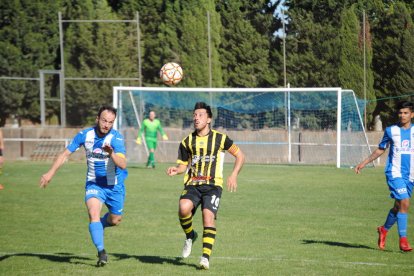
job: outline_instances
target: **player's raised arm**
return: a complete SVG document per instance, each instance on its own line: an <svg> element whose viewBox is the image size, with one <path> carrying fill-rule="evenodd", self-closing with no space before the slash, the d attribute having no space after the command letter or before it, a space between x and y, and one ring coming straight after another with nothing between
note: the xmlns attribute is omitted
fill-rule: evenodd
<svg viewBox="0 0 414 276"><path fill-rule="evenodd" d="M46 187L49 183L55 174L58 170L64 163L71 153L68 149L66 149L61 153L60 153L54 162L52 166L47 173L46 173L41 176L39 184L40 188L46 188Z"/></svg>
<svg viewBox="0 0 414 276"><path fill-rule="evenodd" d="M120 153L116 153L112 147L108 144L107 144L103 146L103 150L107 152L112 160L113 160L116 166L122 169L126 169L127 165L127 162L124 154Z"/></svg>

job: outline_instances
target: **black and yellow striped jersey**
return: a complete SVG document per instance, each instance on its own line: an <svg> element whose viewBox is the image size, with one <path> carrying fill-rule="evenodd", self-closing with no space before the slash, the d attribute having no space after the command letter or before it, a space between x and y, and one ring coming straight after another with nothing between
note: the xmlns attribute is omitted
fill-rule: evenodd
<svg viewBox="0 0 414 276"><path fill-rule="evenodd" d="M224 157L226 149L230 153L235 156L239 150L239 149L227 135L214 130L210 130L209 134L203 137L197 136L196 131L192 133L183 139L179 147L178 158L177 163L189 166L184 177L184 185L201 185L205 184L210 185L223 186L223 171Z"/></svg>

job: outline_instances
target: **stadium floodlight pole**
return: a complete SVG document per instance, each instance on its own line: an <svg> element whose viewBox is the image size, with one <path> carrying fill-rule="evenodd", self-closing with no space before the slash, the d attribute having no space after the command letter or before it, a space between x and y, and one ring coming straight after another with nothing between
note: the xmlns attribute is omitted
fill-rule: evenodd
<svg viewBox="0 0 414 276"><path fill-rule="evenodd" d="M60 96L61 100L60 104L61 110L61 127L66 127L66 111L65 90L65 75L64 56L63 35L62 16L61 12L58 12L59 25L59 29L60 51L60 56L61 54L60 63L60 69L59 80Z"/></svg>
<svg viewBox="0 0 414 276"><path fill-rule="evenodd" d="M209 86L211 89L212 85L212 70L211 53L211 41L210 24L210 14L208 10L207 12L207 25L208 43L208 54L209 72Z"/></svg>
<svg viewBox="0 0 414 276"><path fill-rule="evenodd" d="M143 87L142 86L142 67L141 52L141 48L140 39L141 41L140 32L140 26L139 13L137 10L136 15L137 33L137 46L138 62L138 66L139 82L139 86Z"/></svg>
<svg viewBox="0 0 414 276"><path fill-rule="evenodd" d="M284 84L285 89L287 86L287 82L286 65L286 33L285 24L284 11L282 8L282 16L283 34L283 60Z"/></svg>
<svg viewBox="0 0 414 276"><path fill-rule="evenodd" d="M208 10L207 12L207 25L208 43L208 54L209 72L209 88L213 87L212 86L212 71L211 52L211 42L210 23L210 14ZM212 94L210 91L209 94L210 106L213 106L212 99Z"/></svg>
<svg viewBox="0 0 414 276"><path fill-rule="evenodd" d="M365 10L363 10L363 83L364 103L364 126L366 130L367 124L367 108L366 89L366 25Z"/></svg>

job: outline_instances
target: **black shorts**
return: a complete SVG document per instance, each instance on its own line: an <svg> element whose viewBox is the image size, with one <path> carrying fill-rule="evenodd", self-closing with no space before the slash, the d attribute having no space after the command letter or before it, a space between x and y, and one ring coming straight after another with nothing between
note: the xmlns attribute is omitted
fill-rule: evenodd
<svg viewBox="0 0 414 276"><path fill-rule="evenodd" d="M210 185L186 185L179 199L190 199L193 203L194 207L192 211L193 215L195 214L196 210L201 203L201 209L207 209L213 212L216 217L219 206L221 196L222 192L222 188L218 186Z"/></svg>

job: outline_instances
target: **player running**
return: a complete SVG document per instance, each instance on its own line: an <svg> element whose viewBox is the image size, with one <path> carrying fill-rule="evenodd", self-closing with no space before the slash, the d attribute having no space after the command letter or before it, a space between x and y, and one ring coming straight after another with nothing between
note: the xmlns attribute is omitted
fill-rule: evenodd
<svg viewBox="0 0 414 276"><path fill-rule="evenodd" d="M124 140L121 134L112 128L116 117L116 109L109 106L103 106L99 110L96 120L96 126L82 130L74 137L72 142L67 147L57 158L48 172L41 177L40 182L40 187L45 189L57 171L64 163L67 158L81 146L85 148L87 164L87 169L85 193L85 200L90 220L89 231L93 242L98 251L98 266L104 266L108 261L106 252L104 248L104 228L118 225L121 221L124 205L125 194L124 181L127 176L125 150ZM109 211L102 218L100 216L103 203L106 205Z"/></svg>
<svg viewBox="0 0 414 276"><path fill-rule="evenodd" d="M141 140L141 136L145 131L145 139L146 145L149 151L149 154L146 166L149 168L155 168L155 160L154 153L156 149L157 145L157 136L158 130L162 136L163 140L168 140L168 137L164 131L159 120L155 118L157 114L153 111L149 111L149 117L142 122L142 126L139 131L136 141L137 144L141 145L142 141Z"/></svg>
<svg viewBox="0 0 414 276"><path fill-rule="evenodd" d="M390 228L397 222L398 228L398 232L400 237L399 244L400 249L405 252L413 250L407 240L407 227L409 203L413 187L414 175L414 127L411 123L412 118L414 117L413 104L409 102L401 102L398 106L398 111L399 123L386 128L382 140L377 148L370 156L355 167L355 171L358 175L364 167L369 163L375 160L384 153L387 147L389 147L389 153L385 168L385 173L388 186L391 193L391 197L395 199L394 205L389 212L384 225L377 228L379 236L378 241L378 246L381 251L385 249L386 236Z"/></svg>
<svg viewBox="0 0 414 276"><path fill-rule="evenodd" d="M179 147L177 166L168 168L166 172L169 176L185 173L184 182L184 188L179 201L179 218L181 226L185 233L186 237L182 253L183 258L187 258L191 252L193 242L197 239L197 234L193 229L192 220L197 208L201 204L203 224L203 253L199 263L201 268L205 269L209 269L209 260L215 240L216 232L215 220L219 206L222 191L223 181L223 172L224 154L226 150L236 158L233 170L227 180L227 187L229 191L235 192L237 187L237 177L243 165L245 158L243 153L233 141L226 135L211 129L212 113L209 105L203 102L199 102L195 104L193 115L193 119L195 131L183 139Z"/></svg>

